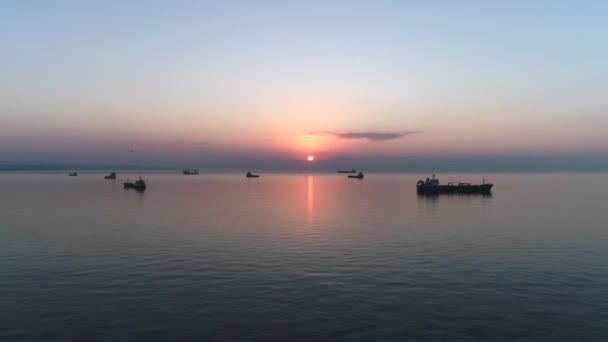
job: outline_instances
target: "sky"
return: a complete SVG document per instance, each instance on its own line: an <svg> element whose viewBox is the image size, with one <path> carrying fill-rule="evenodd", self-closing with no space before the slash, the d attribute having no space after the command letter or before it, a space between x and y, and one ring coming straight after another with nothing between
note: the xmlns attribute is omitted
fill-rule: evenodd
<svg viewBox="0 0 608 342"><path fill-rule="evenodd" d="M466 169L490 164L499 169L507 160L510 166L558 168L588 165L590 169L608 166L608 1L139 1L0 1L0 161L40 160L97 164L120 164L210 168L300 168L307 164L305 157L314 154L316 167L406 169L411 164Z"/></svg>

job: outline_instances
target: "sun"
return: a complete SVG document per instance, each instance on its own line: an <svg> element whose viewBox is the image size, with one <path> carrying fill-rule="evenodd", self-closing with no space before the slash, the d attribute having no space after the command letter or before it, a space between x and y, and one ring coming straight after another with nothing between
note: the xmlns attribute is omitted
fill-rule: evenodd
<svg viewBox="0 0 608 342"><path fill-rule="evenodd" d="M308 162L309 161L313 161L314 160L314 156L310 155L307 157Z"/></svg>

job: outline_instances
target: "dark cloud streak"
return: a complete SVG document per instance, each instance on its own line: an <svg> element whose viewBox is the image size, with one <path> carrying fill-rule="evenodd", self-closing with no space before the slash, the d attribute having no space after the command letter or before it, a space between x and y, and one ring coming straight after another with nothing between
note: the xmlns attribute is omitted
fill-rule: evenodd
<svg viewBox="0 0 608 342"><path fill-rule="evenodd" d="M329 134L333 135L339 139L363 139L374 142L390 140L398 139L403 137L417 133L417 131L393 132L380 132L367 131L363 132L350 132L344 133L326 132Z"/></svg>

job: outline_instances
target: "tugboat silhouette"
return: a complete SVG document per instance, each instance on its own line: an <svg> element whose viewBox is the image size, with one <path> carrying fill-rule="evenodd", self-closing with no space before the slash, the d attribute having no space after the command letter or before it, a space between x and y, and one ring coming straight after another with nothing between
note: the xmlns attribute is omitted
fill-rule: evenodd
<svg viewBox="0 0 608 342"><path fill-rule="evenodd" d="M124 190L125 189L133 189L137 191L143 191L146 189L146 185L142 178L140 176L139 179L133 183L131 182L127 182L123 183Z"/></svg>
<svg viewBox="0 0 608 342"><path fill-rule="evenodd" d="M246 178L258 178L261 176L254 174L252 174L249 170L246 174Z"/></svg>
<svg viewBox="0 0 608 342"><path fill-rule="evenodd" d="M358 179L362 179L364 178L364 174L361 172L360 172L356 175L352 175L346 176L349 178Z"/></svg>

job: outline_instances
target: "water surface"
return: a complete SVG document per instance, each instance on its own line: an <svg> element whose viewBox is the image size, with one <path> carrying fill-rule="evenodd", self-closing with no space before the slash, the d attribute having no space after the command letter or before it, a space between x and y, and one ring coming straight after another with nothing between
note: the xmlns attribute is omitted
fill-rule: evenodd
<svg viewBox="0 0 608 342"><path fill-rule="evenodd" d="M138 174L121 174L116 181L104 180L101 173L81 173L77 178L57 173L0 173L0 340L190 339L263 340L379 339L488 340L608 340L608 227L607 212L608 174L544 174L440 175L442 180L479 182L484 177L496 184L492 196L452 195L419 198L414 190L417 179L428 175L370 174L362 181L335 174L263 174L261 179L246 179L240 174L186 176L175 174L145 174L149 189L142 193L121 188L126 177L134 180Z"/></svg>

